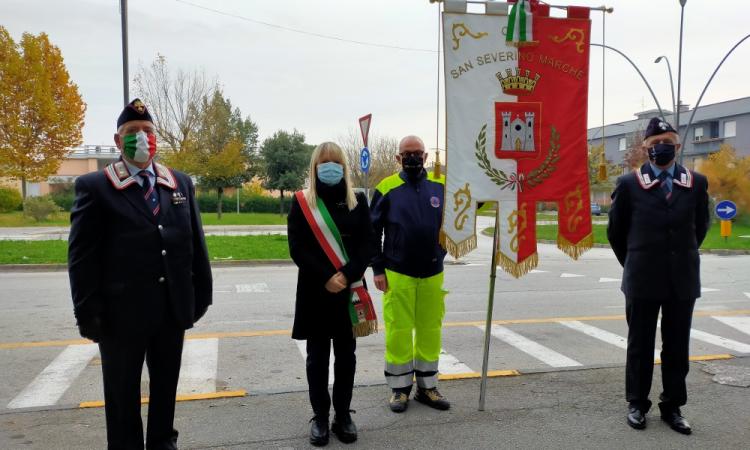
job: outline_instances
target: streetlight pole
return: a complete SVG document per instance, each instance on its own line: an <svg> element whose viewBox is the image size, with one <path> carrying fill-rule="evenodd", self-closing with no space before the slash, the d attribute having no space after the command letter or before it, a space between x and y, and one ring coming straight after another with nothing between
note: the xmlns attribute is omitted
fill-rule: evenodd
<svg viewBox="0 0 750 450"><path fill-rule="evenodd" d="M129 95L128 50L128 38L127 31L128 27L127 22L127 0L120 0L121 25L122 41L122 50L123 72L123 95L124 105L129 104Z"/></svg>
<svg viewBox="0 0 750 450"><path fill-rule="evenodd" d="M675 101L675 92L672 73L670 62L666 56L660 56L653 62L658 64L661 60L665 60L668 70L669 78L671 90L673 110L675 117L678 113L677 105Z"/></svg>
<svg viewBox="0 0 750 450"><path fill-rule="evenodd" d="M681 99L681 76L682 58L684 13L684 8L687 0L679 0L681 7L680 27L679 46L678 66L677 85L677 99L675 115L675 128L679 135L680 127L680 111L682 102Z"/></svg>
<svg viewBox="0 0 750 450"><path fill-rule="evenodd" d="M643 74L635 63L626 55L621 51L613 47L601 44L591 43L591 46L603 47L610 50L614 51L624 57L631 65L637 72L646 86L649 90L656 104L659 111L661 117L664 117L664 114L657 97L654 92L651 86Z"/></svg>

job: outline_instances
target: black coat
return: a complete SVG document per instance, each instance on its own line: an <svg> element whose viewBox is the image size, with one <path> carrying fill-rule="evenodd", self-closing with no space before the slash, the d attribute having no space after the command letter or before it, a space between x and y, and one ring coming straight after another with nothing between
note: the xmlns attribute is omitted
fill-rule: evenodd
<svg viewBox="0 0 750 450"><path fill-rule="evenodd" d="M620 177L613 193L607 232L609 242L624 270L621 289L627 297L660 300L673 298L684 299L694 299L700 297L700 270L699 248L705 237L710 224L706 177L688 170L678 164L675 168L671 198L667 200L648 162L638 170Z"/></svg>
<svg viewBox="0 0 750 450"><path fill-rule="evenodd" d="M328 292L325 288L325 284L337 271L325 254L314 235L295 197L288 215L288 240L291 257L299 269L298 274L294 323L292 334L293 339L307 339L313 337L352 337L352 325L348 310L350 299L349 288L335 294ZM357 194L357 207L350 212L343 197L343 181L334 189L319 185L317 189L341 235L344 246L350 261L340 269L350 284L362 278L372 256L372 238L373 232L366 197L362 194Z"/></svg>
<svg viewBox="0 0 750 450"><path fill-rule="evenodd" d="M146 204L141 186L130 175L121 161L103 170L78 177L75 184L76 197L72 208L68 255L68 267L75 314L80 323L95 316L103 319L105 331L112 327L135 329L153 313L153 308L166 297L176 324L183 329L190 328L212 302L212 276L198 208L194 196L194 187L188 175L155 164L158 177L156 186L160 200L161 213L156 218Z"/></svg>

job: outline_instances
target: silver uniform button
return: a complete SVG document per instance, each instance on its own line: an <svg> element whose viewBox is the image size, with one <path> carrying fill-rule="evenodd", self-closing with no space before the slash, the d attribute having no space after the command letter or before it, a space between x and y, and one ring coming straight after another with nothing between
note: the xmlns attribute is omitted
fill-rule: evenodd
<svg viewBox="0 0 750 450"><path fill-rule="evenodd" d="M158 225L158 229L161 230L163 230L163 226L162 225Z"/></svg>
<svg viewBox="0 0 750 450"><path fill-rule="evenodd" d="M163 283L165 280L165 278L164 277L160 277L158 280L159 283Z"/></svg>
<svg viewBox="0 0 750 450"><path fill-rule="evenodd" d="M163 256L167 254L166 250L162 250L161 253Z"/></svg>

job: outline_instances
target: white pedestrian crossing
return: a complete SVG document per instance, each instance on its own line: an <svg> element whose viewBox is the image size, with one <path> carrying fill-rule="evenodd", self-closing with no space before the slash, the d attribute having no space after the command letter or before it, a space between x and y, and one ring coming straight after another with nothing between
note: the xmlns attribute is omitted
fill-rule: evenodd
<svg viewBox="0 0 750 450"><path fill-rule="evenodd" d="M85 368L93 357L98 354L98 346L94 344L87 344L83 345L71 345L67 347L19 394L6 406L10 409L54 405L60 399L74 381Z"/></svg>
<svg viewBox="0 0 750 450"><path fill-rule="evenodd" d="M584 277L585 275L570 273L562 273L560 276L560 278L569 278Z"/></svg>
<svg viewBox="0 0 750 450"><path fill-rule="evenodd" d="M627 339L619 335L579 321L561 321L557 323L590 336L625 350L627 349ZM654 351L654 359L660 359L660 351L657 347Z"/></svg>
<svg viewBox="0 0 750 450"><path fill-rule="evenodd" d="M582 364L570 358L525 337L505 327L497 325L492 325L490 332L492 336L520 350L552 367L568 367L581 366ZM481 325L477 327L484 331L485 327Z"/></svg>
<svg viewBox="0 0 750 450"><path fill-rule="evenodd" d="M620 278L616 278L600 277L599 280L600 284L601 283L620 282L621 280Z"/></svg>
<svg viewBox="0 0 750 450"><path fill-rule="evenodd" d="M700 330L692 329L691 332L691 338L698 340L717 346L741 353L750 353L750 345L737 341L712 334Z"/></svg>
<svg viewBox="0 0 750 450"><path fill-rule="evenodd" d="M742 332L746 334L750 335L750 317L744 317L716 316L712 316L712 318L721 322Z"/></svg>
<svg viewBox="0 0 750 450"><path fill-rule="evenodd" d="M460 361L454 356L450 354L446 353L442 348L439 357L439 368L438 370L440 374L457 374L473 372L472 369Z"/></svg>
<svg viewBox="0 0 750 450"><path fill-rule="evenodd" d="M209 338L207 339L196 339L186 340L183 348L181 368L177 391L179 395L204 393L216 392L216 381L218 366L218 338Z"/></svg>
<svg viewBox="0 0 750 450"><path fill-rule="evenodd" d="M235 285L236 293L266 293L271 292L266 283L260 282L261 283L239 284Z"/></svg>

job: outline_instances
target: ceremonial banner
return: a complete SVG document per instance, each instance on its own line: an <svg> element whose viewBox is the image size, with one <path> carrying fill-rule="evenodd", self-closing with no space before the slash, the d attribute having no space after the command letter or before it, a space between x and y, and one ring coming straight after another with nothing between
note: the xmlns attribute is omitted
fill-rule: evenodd
<svg viewBox="0 0 750 450"><path fill-rule="evenodd" d="M498 265L518 278L538 265L534 213L538 202L555 202L559 208L557 246L575 260L593 244L589 195L586 132L590 26L589 9L568 7L565 18L550 18L548 5L519 1L512 11L501 11L497 5L487 4L494 14L453 13L450 8L443 14L447 136L447 183L441 243L455 258L464 255L476 248L476 211L478 202L498 202L500 235L498 251Z"/></svg>

